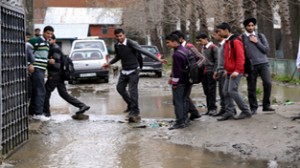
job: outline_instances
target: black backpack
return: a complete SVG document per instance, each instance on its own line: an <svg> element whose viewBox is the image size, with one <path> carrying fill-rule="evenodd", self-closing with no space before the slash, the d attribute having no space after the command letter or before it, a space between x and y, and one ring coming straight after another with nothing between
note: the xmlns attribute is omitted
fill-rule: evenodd
<svg viewBox="0 0 300 168"><path fill-rule="evenodd" d="M67 56L62 56L62 76L63 80L72 80L74 77L74 65L71 58Z"/></svg>
<svg viewBox="0 0 300 168"><path fill-rule="evenodd" d="M244 68L244 73L246 74L250 74L252 72L253 68L252 60L245 54L244 55L245 59ZM233 41L236 39L241 41L243 44L245 50L245 46L243 42L244 41L243 39L243 35L242 37L239 35L233 35L229 38L230 42L230 45L231 49L234 49L234 45ZM234 54L235 56L235 51Z"/></svg>
<svg viewBox="0 0 300 168"><path fill-rule="evenodd" d="M187 57L188 64L185 71L187 74L187 79L190 84L199 84L202 80L203 73L204 69L204 66L199 67L197 63L198 57L193 54L192 53L189 49L188 51L190 52L188 54L182 51L183 50L178 50L178 52L179 52L186 57Z"/></svg>

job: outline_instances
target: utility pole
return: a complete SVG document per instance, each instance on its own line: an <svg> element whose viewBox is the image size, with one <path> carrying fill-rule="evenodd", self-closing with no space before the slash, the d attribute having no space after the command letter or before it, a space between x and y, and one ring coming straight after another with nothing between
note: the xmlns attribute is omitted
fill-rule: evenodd
<svg viewBox="0 0 300 168"><path fill-rule="evenodd" d="M25 18L26 18L25 23L26 31L31 33L32 35L33 33L34 26L33 19L34 7L33 3L34 5L33 1L35 0L26 0L22 1L24 2Z"/></svg>

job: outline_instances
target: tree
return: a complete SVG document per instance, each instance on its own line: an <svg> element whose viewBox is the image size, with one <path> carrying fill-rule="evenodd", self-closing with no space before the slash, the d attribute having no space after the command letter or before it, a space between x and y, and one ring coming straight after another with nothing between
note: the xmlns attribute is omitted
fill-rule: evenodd
<svg viewBox="0 0 300 168"><path fill-rule="evenodd" d="M27 1L23 1L24 5L25 13L25 19L26 19L25 23L26 31L32 34L33 34L34 25L33 20L33 0L25 0Z"/></svg>
<svg viewBox="0 0 300 168"><path fill-rule="evenodd" d="M256 18L257 16L257 1L259 0L243 0L243 1L244 17L247 18L253 17Z"/></svg>
<svg viewBox="0 0 300 168"><path fill-rule="evenodd" d="M291 59L295 59L297 57L298 47L300 35L300 0L296 0L292 1L291 0L289 1L289 5L290 23L291 23L290 25L292 32L291 38L292 44L292 52Z"/></svg>
<svg viewBox="0 0 300 168"><path fill-rule="evenodd" d="M294 59L292 45L293 47L292 41L291 34L291 22L289 10L290 9L289 4L289 0L281 0L279 3L280 9L281 9L280 13L281 21L281 29L282 39L282 43L284 54L284 58L290 59Z"/></svg>
<svg viewBox="0 0 300 168"><path fill-rule="evenodd" d="M202 2L204 1L196 1L198 2L194 5L196 5L196 9L198 12L199 17L200 21L200 31L204 33L208 34L207 16L204 3Z"/></svg>
<svg viewBox="0 0 300 168"><path fill-rule="evenodd" d="M271 0L260 0L258 1L257 2L257 18L258 32L262 32L266 37L269 43L270 50L268 54L269 57L271 57L275 58L275 53L276 49L275 44L275 36L273 18L273 7L272 2L269 1Z"/></svg>

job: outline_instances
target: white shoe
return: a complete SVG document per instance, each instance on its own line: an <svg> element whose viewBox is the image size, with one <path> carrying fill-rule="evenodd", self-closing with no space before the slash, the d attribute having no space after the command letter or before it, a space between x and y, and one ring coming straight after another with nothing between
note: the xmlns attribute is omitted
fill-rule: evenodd
<svg viewBox="0 0 300 168"><path fill-rule="evenodd" d="M39 120L43 122L45 121L49 121L50 119L50 117L47 117L43 115L34 115L32 118L32 119L37 120Z"/></svg>

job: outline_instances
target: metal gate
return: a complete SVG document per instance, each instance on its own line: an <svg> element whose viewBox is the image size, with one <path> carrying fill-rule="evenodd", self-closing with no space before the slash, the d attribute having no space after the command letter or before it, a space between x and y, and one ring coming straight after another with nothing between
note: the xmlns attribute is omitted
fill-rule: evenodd
<svg viewBox="0 0 300 168"><path fill-rule="evenodd" d="M25 53L25 20L24 9L18 4L12 4L12 1L8 0L1 0L1 25L0 32L1 30L0 40L1 56L0 62L1 66L0 81L1 86L0 95L1 102L0 107L1 112L0 117L1 130L0 134L1 138L1 150L2 156L4 158L28 140L28 131L27 88L27 61Z"/></svg>

